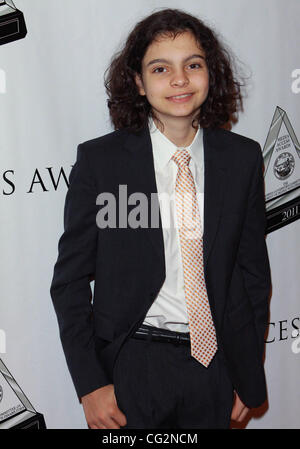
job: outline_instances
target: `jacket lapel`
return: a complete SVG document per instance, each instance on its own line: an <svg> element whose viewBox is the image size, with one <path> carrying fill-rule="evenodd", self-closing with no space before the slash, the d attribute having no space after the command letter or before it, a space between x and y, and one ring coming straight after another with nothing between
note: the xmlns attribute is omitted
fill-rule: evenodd
<svg viewBox="0 0 300 449"><path fill-rule="evenodd" d="M203 129L204 157L205 182L204 189L204 234L203 239L204 261L204 266L206 267L208 259L218 227L222 209L226 175L225 160L225 153L222 144L218 138L217 130L209 129ZM151 215L151 193L157 194L157 188L155 174L152 147L148 125L137 133L130 133L124 144L125 149L129 152L128 167L131 173L131 177L134 181L130 190L143 193L147 196L149 206L148 210L149 224ZM157 195L153 195L152 204L159 212L159 225L157 228L149 227L145 234L150 240L164 267L165 266L163 234L162 230L161 217Z"/></svg>
<svg viewBox="0 0 300 449"><path fill-rule="evenodd" d="M205 169L204 190L204 234L203 238L204 266L206 267L208 259L218 227L223 205L223 199L225 188L225 183L227 172L225 157L226 152L224 150L223 144L218 137L217 130L206 128L203 131L204 155L204 165Z"/></svg>
<svg viewBox="0 0 300 449"><path fill-rule="evenodd" d="M131 179L135 180L131 187L132 191L144 193L148 199L148 218L149 228L145 230L145 234L150 240L154 249L158 256L163 267L165 267L164 246L162 227L161 217L157 192L152 146L148 125L137 133L130 133L124 144L125 149L128 151L130 156L128 161L131 173ZM151 215L154 216L153 210L157 211L158 218L156 227L151 227Z"/></svg>

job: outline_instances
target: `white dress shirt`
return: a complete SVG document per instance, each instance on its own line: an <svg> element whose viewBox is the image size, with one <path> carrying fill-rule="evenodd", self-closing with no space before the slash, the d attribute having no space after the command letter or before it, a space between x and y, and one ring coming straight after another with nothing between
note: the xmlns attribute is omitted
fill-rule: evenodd
<svg viewBox="0 0 300 449"><path fill-rule="evenodd" d="M149 118L149 127L152 145L156 182L162 223L166 269L166 278L156 298L148 311L143 323L147 325L180 332L189 332L188 319L185 296L183 268L180 241L176 217L175 185L178 167L171 158L177 149L181 149L184 147L178 147L167 138L156 126L153 120ZM189 166L194 178L201 222L202 232L204 228L204 163L203 140L203 129L199 127L191 145L185 148L191 155Z"/></svg>

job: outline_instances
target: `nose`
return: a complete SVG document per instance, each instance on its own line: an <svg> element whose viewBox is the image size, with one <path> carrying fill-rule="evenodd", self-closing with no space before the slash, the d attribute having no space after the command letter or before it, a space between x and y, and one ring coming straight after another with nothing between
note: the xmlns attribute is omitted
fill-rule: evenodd
<svg viewBox="0 0 300 449"><path fill-rule="evenodd" d="M173 86L179 86L181 87L187 85L189 82L189 80L186 74L183 69L179 69L175 71L171 79L170 84Z"/></svg>

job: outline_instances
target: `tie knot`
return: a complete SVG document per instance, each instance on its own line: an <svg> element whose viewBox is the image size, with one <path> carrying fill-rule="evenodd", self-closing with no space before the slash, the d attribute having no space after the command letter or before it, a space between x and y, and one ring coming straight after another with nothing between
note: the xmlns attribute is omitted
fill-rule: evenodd
<svg viewBox="0 0 300 449"><path fill-rule="evenodd" d="M172 160L174 160L177 165L183 168L189 165L189 164L191 157L189 153L186 149L177 149L173 156L172 155Z"/></svg>

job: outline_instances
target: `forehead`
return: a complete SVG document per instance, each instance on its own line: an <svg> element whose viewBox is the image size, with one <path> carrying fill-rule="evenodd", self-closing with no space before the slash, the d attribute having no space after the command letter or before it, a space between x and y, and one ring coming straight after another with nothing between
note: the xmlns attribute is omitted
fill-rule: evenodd
<svg viewBox="0 0 300 449"><path fill-rule="evenodd" d="M165 34L157 36L148 47L143 58L143 62L146 63L155 56L160 56L169 57L173 55L182 54L192 53L197 50L197 52L204 55L204 51L200 43L198 43L192 32L186 31L179 34L175 37L169 34Z"/></svg>

